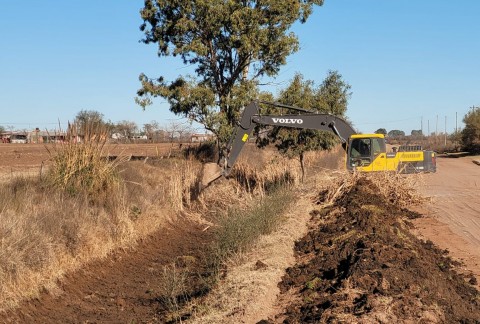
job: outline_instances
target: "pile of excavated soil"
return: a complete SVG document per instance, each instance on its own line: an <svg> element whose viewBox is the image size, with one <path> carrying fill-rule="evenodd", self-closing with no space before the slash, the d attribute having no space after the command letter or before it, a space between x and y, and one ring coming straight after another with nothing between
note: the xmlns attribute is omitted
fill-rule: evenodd
<svg viewBox="0 0 480 324"><path fill-rule="evenodd" d="M292 300L283 313L273 321L290 323L335 322L378 322L382 323L405 322L478 323L480 318L480 293L472 285L475 280L455 272L456 264L447 256L447 252L437 248L430 242L421 241L410 233L408 218L419 217L416 213L397 207L380 195L371 182L361 178L352 189L338 198L333 206L312 213L317 225L305 237L296 243L297 265L288 269L280 285L280 290Z"/></svg>

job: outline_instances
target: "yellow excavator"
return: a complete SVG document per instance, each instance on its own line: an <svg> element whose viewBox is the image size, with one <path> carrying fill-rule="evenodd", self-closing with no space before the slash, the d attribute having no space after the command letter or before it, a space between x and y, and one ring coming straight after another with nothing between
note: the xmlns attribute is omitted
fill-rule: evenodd
<svg viewBox="0 0 480 324"><path fill-rule="evenodd" d="M325 114L279 103L254 101L245 107L231 140L227 147L223 169L215 165L208 165L209 171L204 173L203 185L205 186L221 176L228 176L238 157L244 145L248 141L255 126L262 125L318 130L331 132L338 136L346 153L346 169L353 171L369 172L380 171L393 171L405 173L436 172L436 152L424 150L419 146L400 146L397 151L387 152L384 134L357 134L350 124L341 118L330 114ZM275 115L260 115L260 103L299 112L297 114Z"/></svg>

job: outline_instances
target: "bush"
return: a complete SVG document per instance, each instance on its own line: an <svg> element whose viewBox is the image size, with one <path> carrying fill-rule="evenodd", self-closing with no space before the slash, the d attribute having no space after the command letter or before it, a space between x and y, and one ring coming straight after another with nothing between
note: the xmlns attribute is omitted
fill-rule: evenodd
<svg viewBox="0 0 480 324"><path fill-rule="evenodd" d="M82 140L78 140L81 135L74 133L71 140L54 146L52 151L49 151L53 162L46 179L47 184L75 196L76 194L84 193L91 198L96 197L100 194L108 194L117 186L119 179L117 172L118 165L126 159L118 158L111 160L106 157L105 150L105 146L108 135L106 127L98 126L93 129L86 126L85 134L82 134ZM68 127L75 130L75 125Z"/></svg>

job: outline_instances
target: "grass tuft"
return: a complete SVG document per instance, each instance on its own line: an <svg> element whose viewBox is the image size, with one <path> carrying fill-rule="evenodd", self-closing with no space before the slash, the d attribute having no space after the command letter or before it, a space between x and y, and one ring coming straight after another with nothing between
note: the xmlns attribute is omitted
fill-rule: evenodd
<svg viewBox="0 0 480 324"><path fill-rule="evenodd" d="M85 127L84 133L80 140L80 134L74 131L69 141L57 144L49 152L51 156L52 164L46 176L46 183L54 187L74 196L83 193L91 197L108 194L118 187L119 178L117 172L118 167L121 163L126 161L127 157L110 160L106 151L106 144L108 136L108 131L105 126ZM74 130L78 128L76 124L72 124L69 128Z"/></svg>
<svg viewBox="0 0 480 324"><path fill-rule="evenodd" d="M261 235L265 235L271 233L279 225L282 220L283 214L286 209L292 202L294 198L292 192L285 187L280 187L268 196L264 196L260 201L246 210L240 209L229 209L218 221L218 228L212 245L206 257L207 268L209 273L214 274L213 283L215 283L219 276L225 269L226 262L232 257L249 249Z"/></svg>

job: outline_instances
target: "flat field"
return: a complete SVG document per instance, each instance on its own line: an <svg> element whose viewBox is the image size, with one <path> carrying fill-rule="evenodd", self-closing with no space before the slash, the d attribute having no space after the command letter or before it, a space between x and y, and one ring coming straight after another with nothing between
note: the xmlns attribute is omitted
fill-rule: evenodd
<svg viewBox="0 0 480 324"><path fill-rule="evenodd" d="M61 144L9 144L0 143L0 181L7 179L12 176L23 174L37 175L41 170L42 166L48 165L50 158L50 152L61 149ZM139 156L152 157L165 156L172 152L178 152L180 147L180 143L164 143L146 144L142 143L138 144L133 143L131 144L107 144L104 148L105 155L116 156L122 155L131 156ZM189 144L181 144L182 147Z"/></svg>

